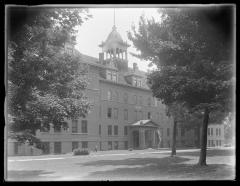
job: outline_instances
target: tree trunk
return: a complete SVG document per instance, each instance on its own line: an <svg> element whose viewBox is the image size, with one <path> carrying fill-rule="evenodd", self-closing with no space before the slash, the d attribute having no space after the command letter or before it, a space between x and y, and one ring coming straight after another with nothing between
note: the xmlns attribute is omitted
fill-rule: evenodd
<svg viewBox="0 0 240 186"><path fill-rule="evenodd" d="M196 144L197 148L200 148L200 143L201 145L200 140L200 138L201 132L199 124L197 127L197 146Z"/></svg>
<svg viewBox="0 0 240 186"><path fill-rule="evenodd" d="M172 141L172 149L171 156L177 155L176 154L176 135L177 125L177 121L174 120L173 130Z"/></svg>
<svg viewBox="0 0 240 186"><path fill-rule="evenodd" d="M204 116L202 129L201 140L201 148L199 160L198 164L201 166L205 166L207 165L206 162L207 144L207 131L208 127L209 115L209 109L207 108L205 108L204 112Z"/></svg>

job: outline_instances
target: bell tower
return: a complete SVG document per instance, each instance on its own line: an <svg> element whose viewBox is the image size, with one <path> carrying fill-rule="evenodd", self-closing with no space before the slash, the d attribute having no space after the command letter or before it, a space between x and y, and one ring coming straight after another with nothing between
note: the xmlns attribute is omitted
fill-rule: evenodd
<svg viewBox="0 0 240 186"><path fill-rule="evenodd" d="M101 64L106 65L114 66L120 71L128 69L128 62L127 49L130 45L126 42L124 42L121 36L117 31L117 29L115 25L115 9L114 12L114 24L112 28L112 30L108 36L105 42L103 42L98 46L102 48L102 52L100 53L99 54L99 60Z"/></svg>

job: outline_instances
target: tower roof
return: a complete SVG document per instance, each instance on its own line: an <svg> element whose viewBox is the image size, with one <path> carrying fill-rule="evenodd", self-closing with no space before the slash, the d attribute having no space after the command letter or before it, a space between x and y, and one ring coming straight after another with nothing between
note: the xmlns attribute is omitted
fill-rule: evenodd
<svg viewBox="0 0 240 186"><path fill-rule="evenodd" d="M102 42L102 44L98 45L103 48L103 51L107 51L109 50L118 48L122 50L126 50L130 45L129 45L125 42L123 40L121 36L117 31L116 26L114 25L111 32L110 33L107 38L105 42Z"/></svg>

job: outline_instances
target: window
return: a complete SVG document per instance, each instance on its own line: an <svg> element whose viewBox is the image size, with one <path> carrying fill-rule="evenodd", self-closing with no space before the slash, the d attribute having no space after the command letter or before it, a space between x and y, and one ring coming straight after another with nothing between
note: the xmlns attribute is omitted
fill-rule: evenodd
<svg viewBox="0 0 240 186"><path fill-rule="evenodd" d="M140 87L142 86L141 80L138 80L137 82L137 86Z"/></svg>
<svg viewBox="0 0 240 186"><path fill-rule="evenodd" d="M119 95L117 91L115 91L115 99L118 103L119 97Z"/></svg>
<svg viewBox="0 0 240 186"><path fill-rule="evenodd" d="M216 140L216 146L218 146L218 140Z"/></svg>
<svg viewBox="0 0 240 186"><path fill-rule="evenodd" d="M211 145L213 148L214 144L214 141L212 139L211 141Z"/></svg>
<svg viewBox="0 0 240 186"><path fill-rule="evenodd" d="M216 136L218 136L218 128L216 128Z"/></svg>
<svg viewBox="0 0 240 186"><path fill-rule="evenodd" d="M128 149L128 141L124 141L124 148L127 149Z"/></svg>
<svg viewBox="0 0 240 186"><path fill-rule="evenodd" d="M82 121L81 125L82 123L81 128L81 132L84 133L88 133L87 126L87 120L82 120Z"/></svg>
<svg viewBox="0 0 240 186"><path fill-rule="evenodd" d="M57 125L55 125L54 128L54 132L58 133L61 132L61 126Z"/></svg>
<svg viewBox="0 0 240 186"><path fill-rule="evenodd" d="M211 146L210 141L209 139L208 141L208 146L210 147Z"/></svg>
<svg viewBox="0 0 240 186"><path fill-rule="evenodd" d="M211 128L211 136L213 136L213 128Z"/></svg>
<svg viewBox="0 0 240 186"><path fill-rule="evenodd" d="M99 109L99 118L101 118L102 112L102 108L100 104Z"/></svg>
<svg viewBox="0 0 240 186"><path fill-rule="evenodd" d="M101 125L99 125L99 135L101 135Z"/></svg>
<svg viewBox="0 0 240 186"><path fill-rule="evenodd" d="M158 120L158 113L155 113L154 116L155 116L155 120Z"/></svg>
<svg viewBox="0 0 240 186"><path fill-rule="evenodd" d="M112 135L112 126L110 124L108 127L108 135Z"/></svg>
<svg viewBox="0 0 240 186"><path fill-rule="evenodd" d="M148 106L151 106L151 98L149 96L148 101Z"/></svg>
<svg viewBox="0 0 240 186"><path fill-rule="evenodd" d="M142 96L139 96L139 105L142 105Z"/></svg>
<svg viewBox="0 0 240 186"><path fill-rule="evenodd" d="M128 103L128 94L126 93L124 93L124 103Z"/></svg>
<svg viewBox="0 0 240 186"><path fill-rule="evenodd" d="M108 141L108 150L112 150L112 142L110 141Z"/></svg>
<svg viewBox="0 0 240 186"><path fill-rule="evenodd" d="M133 104L137 104L137 96L135 95L133 95Z"/></svg>
<svg viewBox="0 0 240 186"><path fill-rule="evenodd" d="M107 117L110 118L112 117L112 108L108 108Z"/></svg>
<svg viewBox="0 0 240 186"><path fill-rule="evenodd" d="M137 79L133 77L133 85L136 86L137 86Z"/></svg>
<svg viewBox="0 0 240 186"><path fill-rule="evenodd" d="M118 126L114 126L114 135L118 135Z"/></svg>
<svg viewBox="0 0 240 186"><path fill-rule="evenodd" d="M219 136L221 136L221 128L219 128Z"/></svg>
<svg viewBox="0 0 240 186"><path fill-rule="evenodd" d="M54 142L54 153L61 153L61 142Z"/></svg>
<svg viewBox="0 0 240 186"><path fill-rule="evenodd" d="M170 128L167 128L167 136L170 136Z"/></svg>
<svg viewBox="0 0 240 186"><path fill-rule="evenodd" d="M82 141L82 148L88 148L88 142L86 141Z"/></svg>
<svg viewBox="0 0 240 186"><path fill-rule="evenodd" d="M208 128L208 136L210 136L210 128Z"/></svg>
<svg viewBox="0 0 240 186"><path fill-rule="evenodd" d="M126 126L124 126L124 135L127 136L128 134L128 127Z"/></svg>
<svg viewBox="0 0 240 186"><path fill-rule="evenodd" d="M221 140L219 140L219 146L221 146Z"/></svg>
<svg viewBox="0 0 240 186"><path fill-rule="evenodd" d="M69 47L66 47L66 53L70 55L73 53L73 49Z"/></svg>
<svg viewBox="0 0 240 186"><path fill-rule="evenodd" d="M134 120L137 121L137 110L135 110L134 113Z"/></svg>
<svg viewBox="0 0 240 186"><path fill-rule="evenodd" d="M133 86L140 87L142 86L141 80L135 77L133 77Z"/></svg>
<svg viewBox="0 0 240 186"><path fill-rule="evenodd" d="M117 79L117 73L112 71L107 71L107 79L113 81L115 81L116 83Z"/></svg>
<svg viewBox="0 0 240 186"><path fill-rule="evenodd" d="M107 71L107 79L110 80L112 79L112 73L109 71Z"/></svg>
<svg viewBox="0 0 240 186"><path fill-rule="evenodd" d="M184 128L181 128L181 136L184 136L185 135L185 131Z"/></svg>
<svg viewBox="0 0 240 186"><path fill-rule="evenodd" d="M112 91L110 90L108 90L107 94L107 98L109 101L112 100Z"/></svg>
<svg viewBox="0 0 240 186"><path fill-rule="evenodd" d="M148 119L151 119L151 114L152 113L148 112Z"/></svg>
<svg viewBox="0 0 240 186"><path fill-rule="evenodd" d="M78 142L74 141L72 143L72 152L74 149L78 149L78 144L79 146Z"/></svg>
<svg viewBox="0 0 240 186"><path fill-rule="evenodd" d="M114 108L114 119L118 119L118 109L116 108Z"/></svg>
<svg viewBox="0 0 240 186"><path fill-rule="evenodd" d="M72 120L72 133L77 133L78 131L78 120Z"/></svg>
<svg viewBox="0 0 240 186"><path fill-rule="evenodd" d="M112 72L112 81L116 82L117 80L117 76L116 72Z"/></svg>
<svg viewBox="0 0 240 186"><path fill-rule="evenodd" d="M161 118L161 113L159 113L158 121L159 120L160 122Z"/></svg>
<svg viewBox="0 0 240 186"><path fill-rule="evenodd" d="M114 149L118 149L118 141L115 141L114 144Z"/></svg>
<svg viewBox="0 0 240 186"><path fill-rule="evenodd" d="M143 117L143 112L141 111L139 111L140 118L142 121Z"/></svg>
<svg viewBox="0 0 240 186"><path fill-rule="evenodd" d="M126 109L124 109L124 120L127 121L128 119L128 110Z"/></svg>

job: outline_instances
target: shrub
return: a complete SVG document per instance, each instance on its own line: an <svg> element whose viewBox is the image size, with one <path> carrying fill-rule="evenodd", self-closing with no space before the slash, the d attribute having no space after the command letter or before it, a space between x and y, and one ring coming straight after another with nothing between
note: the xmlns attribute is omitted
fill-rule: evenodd
<svg viewBox="0 0 240 186"><path fill-rule="evenodd" d="M89 155L90 154L88 150L89 149L74 149L73 154L74 155Z"/></svg>

